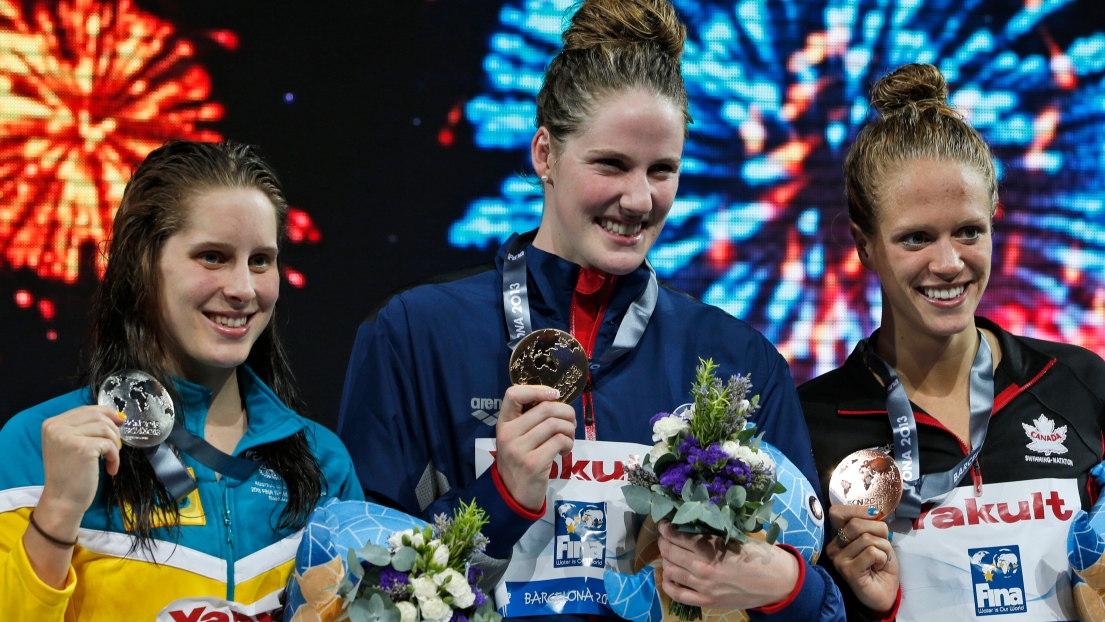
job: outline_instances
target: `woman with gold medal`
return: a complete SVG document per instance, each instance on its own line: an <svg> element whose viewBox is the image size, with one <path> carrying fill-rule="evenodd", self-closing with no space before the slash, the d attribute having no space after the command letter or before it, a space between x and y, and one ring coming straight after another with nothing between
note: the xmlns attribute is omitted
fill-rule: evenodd
<svg viewBox="0 0 1105 622"><path fill-rule="evenodd" d="M763 406L755 418L759 429L815 482L809 446L788 366L772 345L748 325L658 283L646 259L675 200L690 113L679 64L686 32L668 0L587 0L578 7L564 36L564 48L550 64L537 100L537 128L531 146L532 163L545 200L539 230L508 238L489 268L409 289L393 297L359 331L349 365L338 432L351 449L369 498L428 519L472 498L490 514L488 555L499 563L524 561L521 553L541 529L558 566L604 564L601 538L621 527L600 498L546 500L551 485L565 480L588 485L605 479L619 499L624 460L581 459L583 443L652 444L651 416L687 401L699 358L712 358L724 376L749 374ZM839 596L823 571L784 548L754 541L740 549L675 531L661 525L665 591L686 604L728 609L758 609L752 616L786 620L828 620L840 615ZM510 384L512 347L537 370L570 361L552 337L534 344L522 340L549 327L572 334L585 354L578 376L581 398L566 405L567 391L542 385ZM613 615L608 608L573 609L596 590L512 592L507 615L544 615L569 619Z"/></svg>

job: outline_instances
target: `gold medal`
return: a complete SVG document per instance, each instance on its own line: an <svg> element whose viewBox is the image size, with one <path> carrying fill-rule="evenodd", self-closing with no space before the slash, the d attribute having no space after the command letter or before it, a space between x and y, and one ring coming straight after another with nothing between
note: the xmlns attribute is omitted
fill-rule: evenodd
<svg viewBox="0 0 1105 622"><path fill-rule="evenodd" d="M569 333L555 329L542 329L528 333L517 345L510 358L509 371L511 382L516 385L545 385L559 390L560 396L557 401L570 404L583 393L588 377L588 360L582 344Z"/></svg>
<svg viewBox="0 0 1105 622"><path fill-rule="evenodd" d="M97 398L97 405L110 407L125 414L126 419L119 429L122 442L130 446L141 448L155 447L168 437L173 428L175 415L172 401L168 392L156 379L142 371L134 370L122 370L109 375L101 384Z"/></svg>
<svg viewBox="0 0 1105 622"><path fill-rule="evenodd" d="M875 449L863 449L848 455L838 465L832 474L829 485L829 495L832 503L837 504L875 506L879 511L879 517L883 518L889 515L899 503L902 493L903 482L898 466L892 457L886 453Z"/></svg>

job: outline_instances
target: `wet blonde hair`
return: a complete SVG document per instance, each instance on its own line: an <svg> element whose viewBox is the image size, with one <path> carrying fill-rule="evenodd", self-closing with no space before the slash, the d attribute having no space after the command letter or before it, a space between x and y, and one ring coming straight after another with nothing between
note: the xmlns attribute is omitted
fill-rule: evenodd
<svg viewBox="0 0 1105 622"><path fill-rule="evenodd" d="M587 0L578 6L567 30L562 35L563 49L550 63L537 99L536 126L548 128L553 156L561 153L564 141L571 136L584 131L598 103L613 94L635 89L643 89L669 100L682 111L686 124L691 122L686 91L679 64L687 31L668 0Z"/></svg>
<svg viewBox="0 0 1105 622"><path fill-rule="evenodd" d="M871 104L877 114L875 120L868 122L858 135L844 162L847 204L851 220L865 233L874 233L878 220L877 206L882 199L883 184L887 176L913 160L926 159L952 161L965 164L978 171L990 190L990 217L994 215L998 200L997 175L992 153L978 132L947 104L947 83L938 69L931 64L906 64L880 79L872 88Z"/></svg>

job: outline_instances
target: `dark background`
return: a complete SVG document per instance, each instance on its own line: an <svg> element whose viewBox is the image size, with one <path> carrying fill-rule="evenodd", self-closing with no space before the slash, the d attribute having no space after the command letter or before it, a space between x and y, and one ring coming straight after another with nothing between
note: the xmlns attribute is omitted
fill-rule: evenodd
<svg viewBox="0 0 1105 622"><path fill-rule="evenodd" d="M519 151L474 148L474 127L455 115L476 96L488 90L483 63L504 4L521 5L513 0L294 1L289 0L139 0L140 9L176 26L176 36L194 42L196 62L212 77L210 101L221 103L226 113L208 127L229 139L258 144L281 175L290 204L309 213L322 239L312 244L288 244L280 260L306 277L303 289L283 284L277 321L282 324L308 414L333 428L336 424L346 364L359 322L392 290L439 273L489 260L493 249L461 250L448 244L450 226L465 215L473 198L498 195L503 178L530 170L526 157ZM1105 348L1105 210L1072 207L1105 196L1105 73L1099 68L1080 76L1077 87L1061 89L1049 83L1045 67L1040 85L1012 79L1011 89L1035 90L1018 102L1031 116L1054 104L1062 111L1064 124L1051 148L1068 155L1061 172L1020 173L1018 146L998 144L995 150L1006 166L994 275L988 297L997 319L1016 332L1061 339L1070 325L1082 331L1069 339L1101 351ZM769 319L766 311L774 300L791 295L776 286L787 243L824 253L823 265L838 271L850 253L842 220L840 161L847 144L819 148L805 162L811 186L749 240L734 239L729 256L704 254L670 277L680 286L703 299L739 260L760 261L751 274L767 274L742 314L770 337L790 360L798 381L847 354L852 338L873 328L872 300L878 298L872 280L852 275L830 290L825 275L809 267L791 286L802 291L784 318ZM94 247L82 248L84 263L77 283L65 284L0 262L0 424L19 411L79 385L80 350L95 282ZM679 197L726 194L729 208L770 195L771 190L742 178L743 148L730 128L710 119L721 107L688 79L698 141L687 155L719 158L733 171L731 179L683 180ZM1077 0L1050 14L1027 34L999 44L1013 46L1023 59L1105 36L1105 5L1100 0ZM1022 0L983 0L960 16L955 2L928 0L916 14L917 28L930 32L935 42L951 17L974 20L936 51L939 56L970 47L970 33L984 28L999 34L1024 8ZM824 0L768 0L773 25L791 39L776 41L785 66L785 56L805 44L807 32L824 28ZM796 127L823 134L826 123L848 109L843 80L832 83L828 99L814 101L804 126L769 127L769 146L792 138ZM853 314L839 329L830 331L836 354L816 359L816 344L790 329L827 313L842 300ZM663 242L701 235L708 218L668 226ZM970 78L999 88L985 77L1002 49L980 53ZM54 302L56 316L15 304L17 291ZM741 60L750 72L770 64L745 40ZM813 210L821 215L816 231L795 233L798 216ZM217 44L208 36L214 30L229 30L239 38L234 50ZM1048 255L1050 248L1078 254L1077 271ZM679 7L702 7L700 17L726 2L678 0ZM872 66L858 87L864 90L886 69ZM1050 226L1042 216L1074 214L1063 226ZM1079 190L1078 202L1062 202L1059 194ZM438 138L443 129L454 133L446 145ZM26 10L56 3L22 2ZM752 276L727 284L734 292ZM858 2L867 11L880 3ZM779 74L782 90L791 76Z"/></svg>

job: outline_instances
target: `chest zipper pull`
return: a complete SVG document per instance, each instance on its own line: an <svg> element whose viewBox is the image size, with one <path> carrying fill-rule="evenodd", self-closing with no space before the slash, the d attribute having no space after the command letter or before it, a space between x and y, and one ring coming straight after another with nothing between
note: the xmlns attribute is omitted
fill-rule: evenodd
<svg viewBox="0 0 1105 622"><path fill-rule="evenodd" d="M588 379L583 395L583 405L585 429L585 436L586 440L596 440L597 435L596 431L594 409L592 389L593 385L589 372Z"/></svg>
<svg viewBox="0 0 1105 622"><path fill-rule="evenodd" d="M976 457L975 461L973 463L971 473L972 471L972 478L974 482L975 494L976 497L982 497L982 491L983 482L981 468Z"/></svg>

